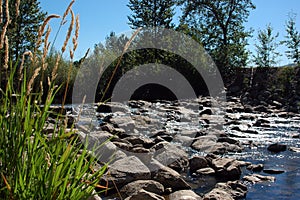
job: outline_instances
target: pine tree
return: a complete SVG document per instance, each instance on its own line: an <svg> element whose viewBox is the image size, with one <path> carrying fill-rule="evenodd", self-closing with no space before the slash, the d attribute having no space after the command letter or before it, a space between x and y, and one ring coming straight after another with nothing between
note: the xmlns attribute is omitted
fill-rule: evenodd
<svg viewBox="0 0 300 200"><path fill-rule="evenodd" d="M290 13L288 21L286 23L286 31L287 35L285 36L286 40L281 42L284 44L288 47L288 50L285 52L288 58L293 60L294 63L299 65L300 63L300 33L297 31L296 26L296 14L294 13Z"/></svg>
<svg viewBox="0 0 300 200"><path fill-rule="evenodd" d="M271 25L270 24L268 24L265 30L259 30L258 35L258 44L255 44L256 50L256 55L252 56L254 57L253 62L259 67L272 67L278 63L277 59L280 55L280 53L276 51L276 49L279 45L280 44L276 41L277 37L278 39L279 33L273 33L273 29Z"/></svg>
<svg viewBox="0 0 300 200"><path fill-rule="evenodd" d="M131 10L134 13L129 16L128 17L130 27L134 29L141 27L151 28L156 27L172 28L173 26L172 21L174 16L174 12L175 0L129 0L129 4L127 5Z"/></svg>
<svg viewBox="0 0 300 200"><path fill-rule="evenodd" d="M249 15L251 9L255 9L255 7L251 0L194 0L196 1L179 0L178 4L183 6L183 13L180 26L190 29L190 34L200 42L201 42L206 50L212 57L222 73L223 77L230 75L234 68L239 67L244 67L247 63L249 53L246 49L247 44L248 46L247 38L251 36L251 31L247 31L244 25Z"/></svg>
<svg viewBox="0 0 300 200"><path fill-rule="evenodd" d="M24 1L24 0L19 1L15 0L9 0L9 12L11 21L8 27L6 36L7 35L9 40L10 46L10 54L11 59L16 60L26 51L33 50L34 48L35 42L37 38L37 34L39 27L43 21L46 15L46 13L42 11L39 5L40 4L38 0L28 0ZM3 23L0 24L0 29L1 31L7 19L4 12L2 18ZM5 4L3 4L3 10L5 10ZM19 6L17 2L20 2Z"/></svg>

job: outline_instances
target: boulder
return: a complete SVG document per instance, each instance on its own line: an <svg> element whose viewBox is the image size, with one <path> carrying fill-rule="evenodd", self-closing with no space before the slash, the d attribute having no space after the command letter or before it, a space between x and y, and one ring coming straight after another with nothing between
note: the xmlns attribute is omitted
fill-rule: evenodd
<svg viewBox="0 0 300 200"><path fill-rule="evenodd" d="M247 181L253 184L261 182L270 181L268 182L273 182L275 181L275 177L271 176L265 176L257 174L251 174L253 175L245 176L244 175L243 180Z"/></svg>
<svg viewBox="0 0 300 200"><path fill-rule="evenodd" d="M180 190L170 194L169 197L170 200L202 200L202 198L194 192L191 190Z"/></svg>
<svg viewBox="0 0 300 200"><path fill-rule="evenodd" d="M272 152L274 153L278 153L284 151L288 150L287 149L287 145L280 144L278 143L274 143L276 144L272 144L268 146L267 150Z"/></svg>
<svg viewBox="0 0 300 200"><path fill-rule="evenodd" d="M281 174L286 172L284 170L276 169L264 169L263 172L269 174Z"/></svg>
<svg viewBox="0 0 300 200"><path fill-rule="evenodd" d="M230 194L223 190L222 189L214 188L213 190L206 194L205 195L203 199L204 200L234 200L234 199Z"/></svg>
<svg viewBox="0 0 300 200"><path fill-rule="evenodd" d="M135 125L135 123L130 116L115 116L110 119L110 123L114 124L114 125L127 131L132 131L134 129Z"/></svg>
<svg viewBox="0 0 300 200"><path fill-rule="evenodd" d="M136 193L142 189L147 191L150 192L160 195L164 193L164 189L163 185L156 181L152 180L138 180L128 184L123 187L122 187L120 191L123 197L127 197Z"/></svg>
<svg viewBox="0 0 300 200"><path fill-rule="evenodd" d="M240 181L230 181L226 183L217 183L214 190L218 191L223 191L228 194L228 195L225 195L227 198L229 194L229 196L233 199L241 199L246 197L247 191L247 187Z"/></svg>
<svg viewBox="0 0 300 200"><path fill-rule="evenodd" d="M211 134L211 135L202 136L197 138L197 140L190 146L194 149L202 152L209 153L213 151L214 150L214 146L217 144L217 140L218 140L217 136Z"/></svg>
<svg viewBox="0 0 300 200"><path fill-rule="evenodd" d="M115 183L119 187L121 187L130 182L138 180L147 180L151 179L151 173L147 166L144 165L141 161L141 160L134 156L129 156L118 160L111 164L108 168L108 172L102 177L101 176L102 182L106 184L108 181L109 187L114 187Z"/></svg>
<svg viewBox="0 0 300 200"><path fill-rule="evenodd" d="M206 157L199 156L195 156L193 157L189 160L190 170L192 173L198 170L199 169L208 167L208 163L206 159L204 158Z"/></svg>
<svg viewBox="0 0 300 200"><path fill-rule="evenodd" d="M297 153L300 153L300 148L292 147L291 148L290 146L289 151Z"/></svg>
<svg viewBox="0 0 300 200"><path fill-rule="evenodd" d="M240 164L239 162L233 159L229 158L218 158L213 160L212 161L212 167L216 172L217 177L222 179L229 180L235 180L239 179L241 175L241 171Z"/></svg>
<svg viewBox="0 0 300 200"><path fill-rule="evenodd" d="M163 148L161 148L155 152L154 157L154 158L162 164L166 166L168 166L175 170L179 172L181 171L188 166L188 154L182 149L180 147L173 144L167 143L163 143L165 144Z"/></svg>
<svg viewBox="0 0 300 200"><path fill-rule="evenodd" d="M141 190L133 194L125 199L126 200L165 200L165 198L154 193L141 189Z"/></svg>
<svg viewBox="0 0 300 200"><path fill-rule="evenodd" d="M209 168L205 168L199 169L196 171L196 175L201 175L199 176L208 175L214 175L215 174L215 170L211 168L207 167Z"/></svg>
<svg viewBox="0 0 300 200"><path fill-rule="evenodd" d="M248 166L247 165L247 169L254 172L258 172L263 170L264 166L263 164L259 164L255 165L256 164L252 164Z"/></svg>
<svg viewBox="0 0 300 200"><path fill-rule="evenodd" d="M154 159L152 159L151 164L150 162L148 166L152 173L152 179L161 183L165 188L165 189L170 188L171 188L171 191L176 191L180 190L191 189L191 186L183 179L179 173L172 169L163 165Z"/></svg>

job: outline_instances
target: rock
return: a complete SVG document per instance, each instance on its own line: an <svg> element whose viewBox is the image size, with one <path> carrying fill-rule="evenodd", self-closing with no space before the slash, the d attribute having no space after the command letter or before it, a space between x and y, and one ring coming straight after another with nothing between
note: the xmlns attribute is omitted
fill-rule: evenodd
<svg viewBox="0 0 300 200"><path fill-rule="evenodd" d="M150 162L148 166L150 170L151 169L153 176L152 174L152 179L161 183L165 188L165 189L169 188L173 191L189 189L191 189L191 186L183 179L179 173L172 169L163 165L154 159L153 159L151 163Z"/></svg>
<svg viewBox="0 0 300 200"><path fill-rule="evenodd" d="M237 144L235 145L240 144L240 142L234 139L227 137L220 137L220 139L219 137L217 142L226 142L230 144Z"/></svg>
<svg viewBox="0 0 300 200"><path fill-rule="evenodd" d="M135 123L130 116L116 116L110 119L110 123L114 124L114 125L127 131L132 131L134 129L135 125Z"/></svg>
<svg viewBox="0 0 300 200"><path fill-rule="evenodd" d="M188 155L184 150L173 144L167 143L165 143L164 147L156 151L154 155L154 158L162 164L170 167L178 172L182 171L182 170L188 166Z"/></svg>
<svg viewBox="0 0 300 200"><path fill-rule="evenodd" d="M259 164L255 165L256 164L252 164L248 166L247 169L254 172L258 172L263 170L264 166L263 164Z"/></svg>
<svg viewBox="0 0 300 200"><path fill-rule="evenodd" d="M213 189L213 190L206 194L205 195L203 199L204 200L234 200L234 199L230 194L223 190L216 188Z"/></svg>
<svg viewBox="0 0 300 200"><path fill-rule="evenodd" d="M147 180L151 179L151 173L148 167L143 164L137 157L133 156L129 156L118 160L111 164L108 168L108 172L102 178L102 182L106 184L108 181L109 187L114 187L114 184L118 185L118 187L121 187L126 184L133 181L140 180Z"/></svg>
<svg viewBox="0 0 300 200"><path fill-rule="evenodd" d="M125 138L125 139L133 145L135 145L139 144L146 148L151 148L155 143L150 139L145 137L139 136L133 136Z"/></svg>
<svg viewBox="0 0 300 200"><path fill-rule="evenodd" d="M214 175L215 174L215 170L211 168L207 167L209 168L205 168L199 169L196 171L196 175L201 175L199 176L204 175Z"/></svg>
<svg viewBox="0 0 300 200"><path fill-rule="evenodd" d="M122 195L122 196L127 197L141 190L142 189L156 194L161 195L164 193L164 189L163 185L156 181L152 180L139 180L132 182L124 186L120 191Z"/></svg>
<svg viewBox="0 0 300 200"><path fill-rule="evenodd" d="M264 176L257 174L252 174L254 175L245 176L244 175L243 180L247 181L253 184L261 182L270 181L268 182L273 182L275 181L275 177L271 176Z"/></svg>
<svg viewBox="0 0 300 200"><path fill-rule="evenodd" d="M165 200L165 198L154 193L141 189L141 190L126 198L125 200Z"/></svg>
<svg viewBox="0 0 300 200"><path fill-rule="evenodd" d="M292 135L292 138L295 139L300 139L300 134L296 134Z"/></svg>
<svg viewBox="0 0 300 200"><path fill-rule="evenodd" d="M102 200L102 198L97 195L92 195L94 196L90 196L87 200Z"/></svg>
<svg viewBox="0 0 300 200"><path fill-rule="evenodd" d="M88 149L92 149L96 148L95 153L97 157L98 160L102 162L108 162L113 160L114 155L117 151L118 150L116 145L115 145L109 140L114 137L116 137L111 134L105 131L98 131L96 132L92 132L88 134L80 133L79 133L82 138L83 141L88 141Z"/></svg>
<svg viewBox="0 0 300 200"><path fill-rule="evenodd" d="M241 172L240 164L236 160L229 158L218 158L213 160L212 161L212 167L216 172L217 177L222 179L231 180L236 180L240 178Z"/></svg>
<svg viewBox="0 0 300 200"><path fill-rule="evenodd" d="M206 159L204 158L206 157L197 156L193 156L195 157L192 157L189 161L190 170L192 173L198 170L199 169L208 167L208 163Z"/></svg>
<svg viewBox="0 0 300 200"><path fill-rule="evenodd" d="M213 151L214 147L217 143L218 138L217 137L217 136L210 134L212 135L209 135L198 137L196 141L191 145L193 149L203 152L209 153Z"/></svg>
<svg viewBox="0 0 300 200"><path fill-rule="evenodd" d="M245 198L247 193L247 189L246 185L245 185L239 181L230 181L226 183L217 183L215 189L219 189L224 191L228 194L234 199L240 199Z"/></svg>
<svg viewBox="0 0 300 200"><path fill-rule="evenodd" d="M300 148L292 147L290 147L289 150L293 152L300 153Z"/></svg>
<svg viewBox="0 0 300 200"><path fill-rule="evenodd" d="M211 109L209 108L208 108L204 109L204 110L200 112L200 116L203 115L212 115L213 114Z"/></svg>
<svg viewBox="0 0 300 200"><path fill-rule="evenodd" d="M169 197L170 200L202 200L202 198L194 192L191 190L181 190L170 194Z"/></svg>
<svg viewBox="0 0 300 200"><path fill-rule="evenodd" d="M269 174L281 174L285 172L284 170L274 169L264 169L263 172Z"/></svg>
<svg viewBox="0 0 300 200"><path fill-rule="evenodd" d="M272 152L274 153L278 153L284 151L288 150L287 149L287 145L279 144L280 143L277 143L269 145L269 148L268 146L267 150Z"/></svg>

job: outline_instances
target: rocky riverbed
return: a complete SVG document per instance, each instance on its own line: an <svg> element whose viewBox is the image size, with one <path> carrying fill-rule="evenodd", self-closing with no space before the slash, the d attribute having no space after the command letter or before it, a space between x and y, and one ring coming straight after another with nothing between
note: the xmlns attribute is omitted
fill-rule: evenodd
<svg viewBox="0 0 300 200"><path fill-rule="evenodd" d="M286 112L275 105L271 106L258 106L254 107L242 105L238 98L229 98L226 102L205 97L197 99L173 102L163 101L152 102L140 101L132 101L124 103L107 103L100 106L89 105L79 106L73 106L72 115L77 116L80 112L80 120L76 122L76 127L83 141L88 138L90 148L99 146L97 153L99 165L109 162L108 170L100 182L103 186L107 184L111 189L107 195L100 196L103 199L168 199L172 200L187 199L223 199L260 199L255 195L260 192L265 199L275 194L275 187L288 187L281 182L284 177L291 177L292 173L296 182L300 180L299 160L300 156L300 114ZM291 193L277 194L283 198L298 199L300 195L292 192L300 189L299 184L295 184L290 189ZM270 191L269 195L262 191Z"/></svg>

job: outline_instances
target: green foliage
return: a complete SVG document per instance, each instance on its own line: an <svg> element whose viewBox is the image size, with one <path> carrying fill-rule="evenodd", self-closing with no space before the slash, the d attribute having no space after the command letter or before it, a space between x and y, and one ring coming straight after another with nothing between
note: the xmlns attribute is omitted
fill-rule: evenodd
<svg viewBox="0 0 300 200"><path fill-rule="evenodd" d="M16 93L12 86L16 72L16 64L10 71L8 81L5 89L2 93L0 113L0 170L0 196L9 199L80 199L90 197L97 183L105 168L93 174L90 167L94 165L96 161L88 152L88 150L79 142L74 129L67 131L67 127L63 124L64 118L60 114L56 121L54 132L50 138L44 131L48 124L47 120L50 113L50 106L55 94L59 90L51 87L48 98L43 107L40 106L40 94L32 93L27 96L27 82L25 73L20 93Z"/></svg>
<svg viewBox="0 0 300 200"><path fill-rule="evenodd" d="M134 13L130 16L128 16L129 24L131 28L135 29L141 27L151 28L156 27L172 28L173 26L172 21L174 16L174 12L175 0L129 0L129 2L128 6L131 10Z"/></svg>
<svg viewBox="0 0 300 200"><path fill-rule="evenodd" d="M17 0L9 0L9 18L11 21L7 29L6 35L10 42L10 57L15 60L20 58L24 52L29 51L33 51L34 49L38 34L38 30L46 15L41 9L39 5L40 4L38 0L28 0L24 1L24 0L19 1L20 4L18 9L16 4ZM3 23L0 23L0 30L3 30L3 27L8 19L5 12L3 12ZM3 2L3 11L5 11L5 5Z"/></svg>
<svg viewBox="0 0 300 200"><path fill-rule="evenodd" d="M297 32L296 25L296 14L290 12L288 21L286 23L286 31L287 35L285 36L286 40L281 42L287 46L288 50L285 52L288 58L293 60L294 63L299 65L300 63L300 34L298 30Z"/></svg>
<svg viewBox="0 0 300 200"><path fill-rule="evenodd" d="M251 9L256 9L251 0L214 0L216 1L200 0L192 1L178 0L179 5L183 5L183 15L181 18L181 23L179 27L179 31L183 26L183 30L203 44L204 48L211 56L221 71L224 76L230 76L233 68L246 66L249 54L245 47L248 45L247 38L251 36L251 31L245 30L244 22L246 22Z"/></svg>
<svg viewBox="0 0 300 200"><path fill-rule="evenodd" d="M256 55L253 56L253 62L259 67L272 67L276 65L278 61L277 62L277 57L279 57L280 53L276 51L276 50L279 45L280 44L276 41L277 37L278 39L279 33L273 34L273 29L269 23L266 28L265 30L259 30L258 35L258 42L259 43L255 44L256 50Z"/></svg>

